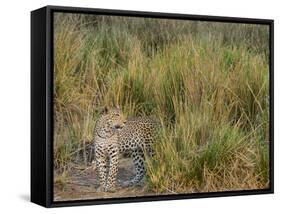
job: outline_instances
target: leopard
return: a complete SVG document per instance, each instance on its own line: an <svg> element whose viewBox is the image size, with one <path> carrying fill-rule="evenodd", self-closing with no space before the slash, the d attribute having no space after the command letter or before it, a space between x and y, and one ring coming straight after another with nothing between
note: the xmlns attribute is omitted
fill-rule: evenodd
<svg viewBox="0 0 281 214"><path fill-rule="evenodd" d="M94 138L93 142L95 149L94 154L95 152L96 166L98 171L99 183L99 191L108 192L112 192L116 191L116 184L119 160L121 155L129 156L132 160L135 174L131 180L123 182L123 187L128 187L133 186L141 182L145 176L146 172L145 165L145 158L154 155L153 146L157 140L158 132L159 134L160 123L155 117L151 116L130 117L126 118L121 111L119 107L105 107L102 111L96 122L96 125L94 129Z"/></svg>

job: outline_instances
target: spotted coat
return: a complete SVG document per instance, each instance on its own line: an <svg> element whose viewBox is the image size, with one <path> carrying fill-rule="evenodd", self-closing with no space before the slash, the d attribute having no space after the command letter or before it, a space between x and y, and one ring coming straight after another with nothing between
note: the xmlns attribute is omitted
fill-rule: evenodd
<svg viewBox="0 0 281 214"><path fill-rule="evenodd" d="M98 120L94 132L94 138L95 150L96 164L99 172L100 188L101 191L114 191L116 187L116 178L118 167L118 162L119 154L129 154L132 158L135 170L135 177L131 180L124 183L125 186L130 186L139 183L143 178L145 174L145 154L151 155L153 153L152 149L152 145L156 140L159 124L153 117L140 117L125 119L121 112L118 108L107 109L107 107Z"/></svg>

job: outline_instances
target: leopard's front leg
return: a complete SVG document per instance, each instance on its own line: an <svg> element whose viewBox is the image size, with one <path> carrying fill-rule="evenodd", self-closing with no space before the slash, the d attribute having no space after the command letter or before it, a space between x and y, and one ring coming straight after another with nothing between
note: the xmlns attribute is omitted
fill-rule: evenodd
<svg viewBox="0 0 281 214"><path fill-rule="evenodd" d="M113 146L114 147L109 148L109 171L106 185L105 190L105 191L114 192L116 188L116 180L118 168L118 148Z"/></svg>
<svg viewBox="0 0 281 214"><path fill-rule="evenodd" d="M102 145L96 145L95 154L96 158L96 162L99 176L99 182L100 186L99 189L100 191L104 191L106 187L106 175L107 171L106 166L107 168L107 159L106 154Z"/></svg>

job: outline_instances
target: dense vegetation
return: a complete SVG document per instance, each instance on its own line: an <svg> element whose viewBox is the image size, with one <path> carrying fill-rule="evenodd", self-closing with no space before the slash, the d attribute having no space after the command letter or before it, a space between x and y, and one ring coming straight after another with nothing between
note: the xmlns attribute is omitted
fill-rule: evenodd
<svg viewBox="0 0 281 214"><path fill-rule="evenodd" d="M119 104L126 116L156 115L163 125L160 141L155 147L155 155L146 162L148 170L146 181L149 190L158 193L198 192L249 189L268 188L269 181L269 95L268 26L256 25L158 19L132 18L69 14L55 14L54 33L54 111L55 132L54 137L54 164L59 173L65 173L77 152L77 148L81 148L92 139L94 125L101 106Z"/></svg>

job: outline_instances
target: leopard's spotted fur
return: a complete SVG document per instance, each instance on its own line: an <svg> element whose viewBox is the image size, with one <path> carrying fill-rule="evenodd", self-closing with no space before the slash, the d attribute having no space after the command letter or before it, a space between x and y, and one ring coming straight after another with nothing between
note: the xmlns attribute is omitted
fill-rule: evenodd
<svg viewBox="0 0 281 214"><path fill-rule="evenodd" d="M132 180L124 184L126 185L133 185L141 181L145 174L144 158L146 152L152 155L152 145L155 141L157 132L159 125L157 121L150 117L139 117L127 119L125 120L121 112L118 108L112 108L110 109L106 108L97 121L94 133L95 154L97 166L99 173L100 187L102 191L115 191L116 179L118 164L118 158L119 154L128 154L132 157L136 174Z"/></svg>

